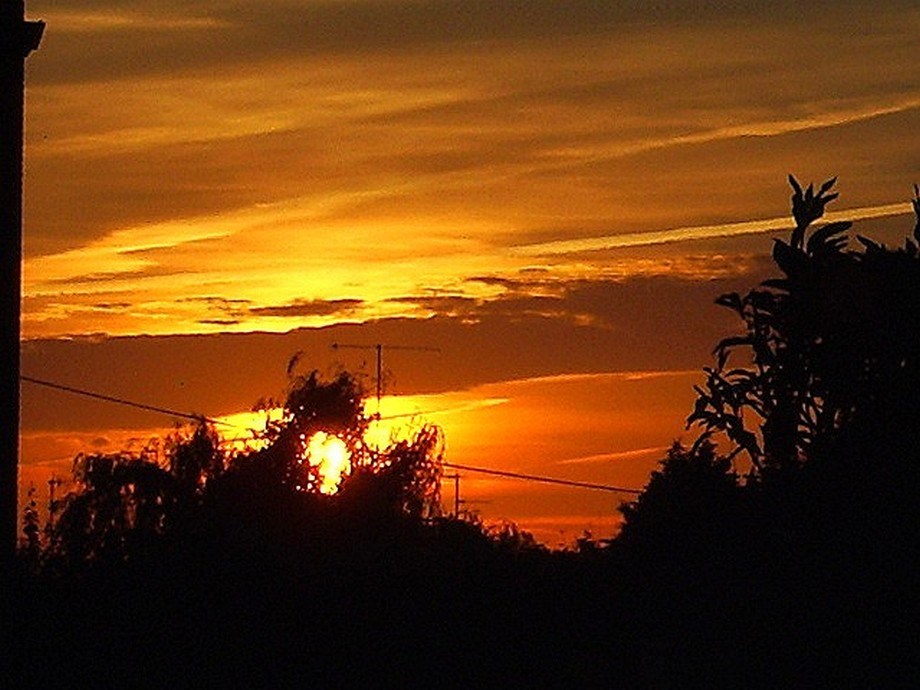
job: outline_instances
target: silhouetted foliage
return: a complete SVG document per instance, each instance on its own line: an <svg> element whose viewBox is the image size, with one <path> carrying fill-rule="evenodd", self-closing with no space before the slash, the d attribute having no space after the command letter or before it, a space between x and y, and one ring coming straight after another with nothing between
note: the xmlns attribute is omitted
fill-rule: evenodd
<svg viewBox="0 0 920 690"><path fill-rule="evenodd" d="M736 293L720 296L717 303L734 311L743 322L744 333L723 339L715 348L716 366L706 367L707 383L696 389L699 397L687 423L703 427L698 443L706 443L718 432L724 434L731 459L744 451L752 462L748 494L748 513L758 513L762 532L774 541L765 547L811 548L808 560L833 560L837 574L849 571L840 554L902 554L917 548L912 525L918 517L917 499L920 488L920 334L920 249L911 237L894 250L858 235L859 249L848 249L845 234L851 223L834 222L812 229L832 198L833 178L817 189L801 187L791 175L793 214L797 223L789 243L775 239L773 258L782 274L742 296ZM920 222L920 197L912 203Z"/></svg>
<svg viewBox="0 0 920 690"><path fill-rule="evenodd" d="M359 464L343 484L341 491L341 500L360 505L362 510L386 514L403 515L416 519L425 519L440 516L440 482L442 471L443 441L440 429L432 425L426 425L417 431L412 439L397 441L381 452L370 451L368 460Z"/></svg>
<svg viewBox="0 0 920 690"><path fill-rule="evenodd" d="M23 510L22 531L19 553L20 559L24 567L30 572L37 573L41 565L43 546L41 541L42 533L36 496L37 492L35 486L31 485L28 491L27 502Z"/></svg>
<svg viewBox="0 0 920 690"><path fill-rule="evenodd" d="M511 521L501 521L495 525L486 529L486 532L498 548L510 552L520 553L545 550L534 538L534 536ZM587 539L590 541L590 534Z"/></svg>
<svg viewBox="0 0 920 690"><path fill-rule="evenodd" d="M659 470L654 471L643 492L636 501L625 504L620 508L625 520L618 539L620 544L640 547L658 558L666 558L688 550L706 551L725 539L725 522L736 514L739 497L739 483L728 458L717 455L715 444L703 441L689 450L676 443L670 449Z"/></svg>
<svg viewBox="0 0 920 690"><path fill-rule="evenodd" d="M281 420L269 420L264 431L256 435L256 448L240 452L232 461L234 471L253 471L256 475L250 478L261 483L282 484L299 491L318 492L323 479L317 466L305 462L306 445L312 435L321 431L335 435L345 443L353 457L358 458L367 453L364 438L369 421L364 412L363 392L357 380L345 371L326 383L320 379L319 372L315 370L306 375L296 375L296 356L288 365L289 388L282 406ZM270 400L262 405L269 410L276 404Z"/></svg>
<svg viewBox="0 0 920 690"><path fill-rule="evenodd" d="M85 567L109 567L117 563L146 562L182 541L204 552L210 539L226 548L271 548L299 543L324 530L323 543L332 542L342 530L357 531L372 524L395 526L406 520L420 524L440 515L440 485L443 439L439 427L422 425L410 438L393 442L379 450L368 445L365 437L370 420L364 413L364 393L356 378L344 371L325 382L316 371L298 376L292 359L289 388L280 415L270 419L244 450L226 451L214 429L203 421L186 434L177 434L168 441L163 458L153 448L113 454L80 454L73 463L77 488L60 502L59 516L50 532L46 561L55 572L74 572ZM322 467L306 453L310 438L321 431L344 442L352 462L334 495L321 494ZM40 549L38 532L32 533L32 520L27 520L30 550Z"/></svg>
<svg viewBox="0 0 920 690"><path fill-rule="evenodd" d="M877 685L892 674L916 680L909 644L920 609L913 594L913 562L920 552L915 526L920 516L920 318L920 252L913 238L894 250L858 235L858 249L848 249L848 221L815 226L837 194L831 191L836 179L804 188L790 175L794 227L788 242L775 239L772 256L781 274L743 295L731 292L716 301L738 315L744 330L719 342L687 425L698 425L702 432L690 449L675 445L636 501L621 508L626 521L612 547L625 596L633 597L649 644L667 650L674 668L662 677L667 681L706 667L737 674L736 681L759 671L774 684L812 684L820 678ZM744 479L732 472L732 464L743 453L751 462ZM920 226L920 197L912 201Z"/></svg>
<svg viewBox="0 0 920 690"><path fill-rule="evenodd" d="M423 425L411 438L392 442L387 448L375 449L368 444L367 433L371 420L364 412L365 394L357 378L343 371L329 381L323 381L315 370L306 375L295 375L296 361L292 360L288 370L290 382L281 420L269 423L264 434L258 439L264 447L239 453L231 462L231 474L245 472L245 480L278 491L282 486L299 493L317 496L324 479L320 464L311 462L306 453L308 441L316 432L325 432L344 442L350 457L350 468L343 477L333 500L344 507L352 506L355 510L401 514L417 519L436 517L440 511L440 482L443 441L440 429L432 425Z"/></svg>
<svg viewBox="0 0 920 690"><path fill-rule="evenodd" d="M776 239L772 256L782 274L743 296L735 292L721 296L716 302L736 313L745 326L743 334L723 339L716 347L716 366L706 368L707 382L696 389L699 397L687 424L700 424L707 439L712 433L723 432L732 445L731 456L743 451L748 455L756 472L789 470L836 445L844 438L851 443L856 432L876 445L899 444L898 436L912 435L920 402L920 261L916 244L908 238L902 249L892 250L859 236L863 251L846 250L849 222L830 222L805 235L837 194L829 192L836 179L829 180L815 192L811 184L804 191L791 175L793 212L796 224L789 243Z"/></svg>
<svg viewBox="0 0 920 690"><path fill-rule="evenodd" d="M189 436L177 435L171 439L167 459L161 464L154 449L148 448L136 453L124 452L113 454L79 454L74 462L73 471L77 489L62 499L59 518L49 531L48 560L55 570L73 571L89 565L101 565L148 559L154 556L166 535L187 525L202 498L207 482L219 476L223 469L217 435L202 421Z"/></svg>

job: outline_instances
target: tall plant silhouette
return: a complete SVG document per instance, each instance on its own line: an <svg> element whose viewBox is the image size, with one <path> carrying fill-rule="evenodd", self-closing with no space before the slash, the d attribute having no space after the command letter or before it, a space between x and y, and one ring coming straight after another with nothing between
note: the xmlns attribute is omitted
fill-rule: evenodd
<svg viewBox="0 0 920 690"><path fill-rule="evenodd" d="M723 294L716 303L735 312L743 324L743 333L723 339L715 348L716 364L705 368L706 382L696 388L698 398L687 424L702 427L701 441L721 433L729 440L731 458L743 452L749 457L755 474L789 470L858 434L883 445L914 427L910 417L920 411L920 318L920 197L912 200L919 224L902 248L893 250L858 235L859 250L847 250L850 222L831 222L814 228L830 202L837 198L833 178L820 186L803 188L790 174L794 227L788 242L776 239L772 256L782 275L745 294Z"/></svg>

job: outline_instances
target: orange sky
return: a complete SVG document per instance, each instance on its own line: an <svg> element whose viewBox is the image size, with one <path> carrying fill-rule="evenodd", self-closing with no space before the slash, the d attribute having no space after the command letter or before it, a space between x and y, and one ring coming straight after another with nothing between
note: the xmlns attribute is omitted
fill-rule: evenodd
<svg viewBox="0 0 920 690"><path fill-rule="evenodd" d="M154 405L218 416L246 409L259 397L280 394L286 360L299 349L321 371L341 364L373 374L367 353L330 351L331 342L412 344L441 350L386 355L387 392L426 412L446 429L449 461L639 487L663 448L680 435L692 398L693 371L708 363L710 346L734 324L710 304L721 291L751 287L769 271L770 237L783 234L788 210L787 172L807 181L841 176L837 213L861 219L857 230L895 243L909 228L909 188L919 174L920 66L914 55L920 10L914 2L769 3L739 2L701 9L691 2L336 0L65 2L31 0L27 14L49 23L42 46L28 61L23 373ZM23 390L23 479L28 482L84 446L114 450L128 431L141 435L170 421L25 386ZM585 529L608 534L615 518L610 495L463 477L463 493L487 519L514 518L549 542L571 539Z"/></svg>

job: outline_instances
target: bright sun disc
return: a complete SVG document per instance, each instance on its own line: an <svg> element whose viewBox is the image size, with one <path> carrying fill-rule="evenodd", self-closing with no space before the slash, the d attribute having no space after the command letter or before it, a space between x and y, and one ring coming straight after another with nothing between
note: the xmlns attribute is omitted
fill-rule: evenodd
<svg viewBox="0 0 920 690"><path fill-rule="evenodd" d="M337 489L343 473L348 471L350 464L350 454L344 442L338 437L322 432L317 432L310 437L304 453L305 459L313 466L317 467L322 478L322 482L319 488L322 493L329 494L334 493Z"/></svg>

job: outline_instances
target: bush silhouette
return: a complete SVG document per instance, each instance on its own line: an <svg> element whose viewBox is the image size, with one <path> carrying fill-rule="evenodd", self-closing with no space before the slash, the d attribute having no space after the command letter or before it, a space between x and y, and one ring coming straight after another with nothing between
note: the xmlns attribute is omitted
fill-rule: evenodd
<svg viewBox="0 0 920 690"><path fill-rule="evenodd" d="M166 462L161 465L155 449L149 448L136 452L125 451L113 454L80 454L75 459L73 469L77 489L64 497L57 508L59 515L47 531L50 536L42 559L51 570L65 573L77 572L86 567L101 567L136 561L148 562L158 556L167 536L188 529L204 497L205 488L224 471L223 455L219 448L217 435L202 421L188 435L176 434L170 439Z"/></svg>
<svg viewBox="0 0 920 690"><path fill-rule="evenodd" d="M675 442L659 470L654 471L643 492L636 501L624 505L620 508L625 521L617 540L619 545L641 551L645 558L661 561L680 558L686 554L710 554L712 549L725 547L730 522L737 519L740 499L739 483L728 458L718 456L714 443L702 442L688 450Z"/></svg>

